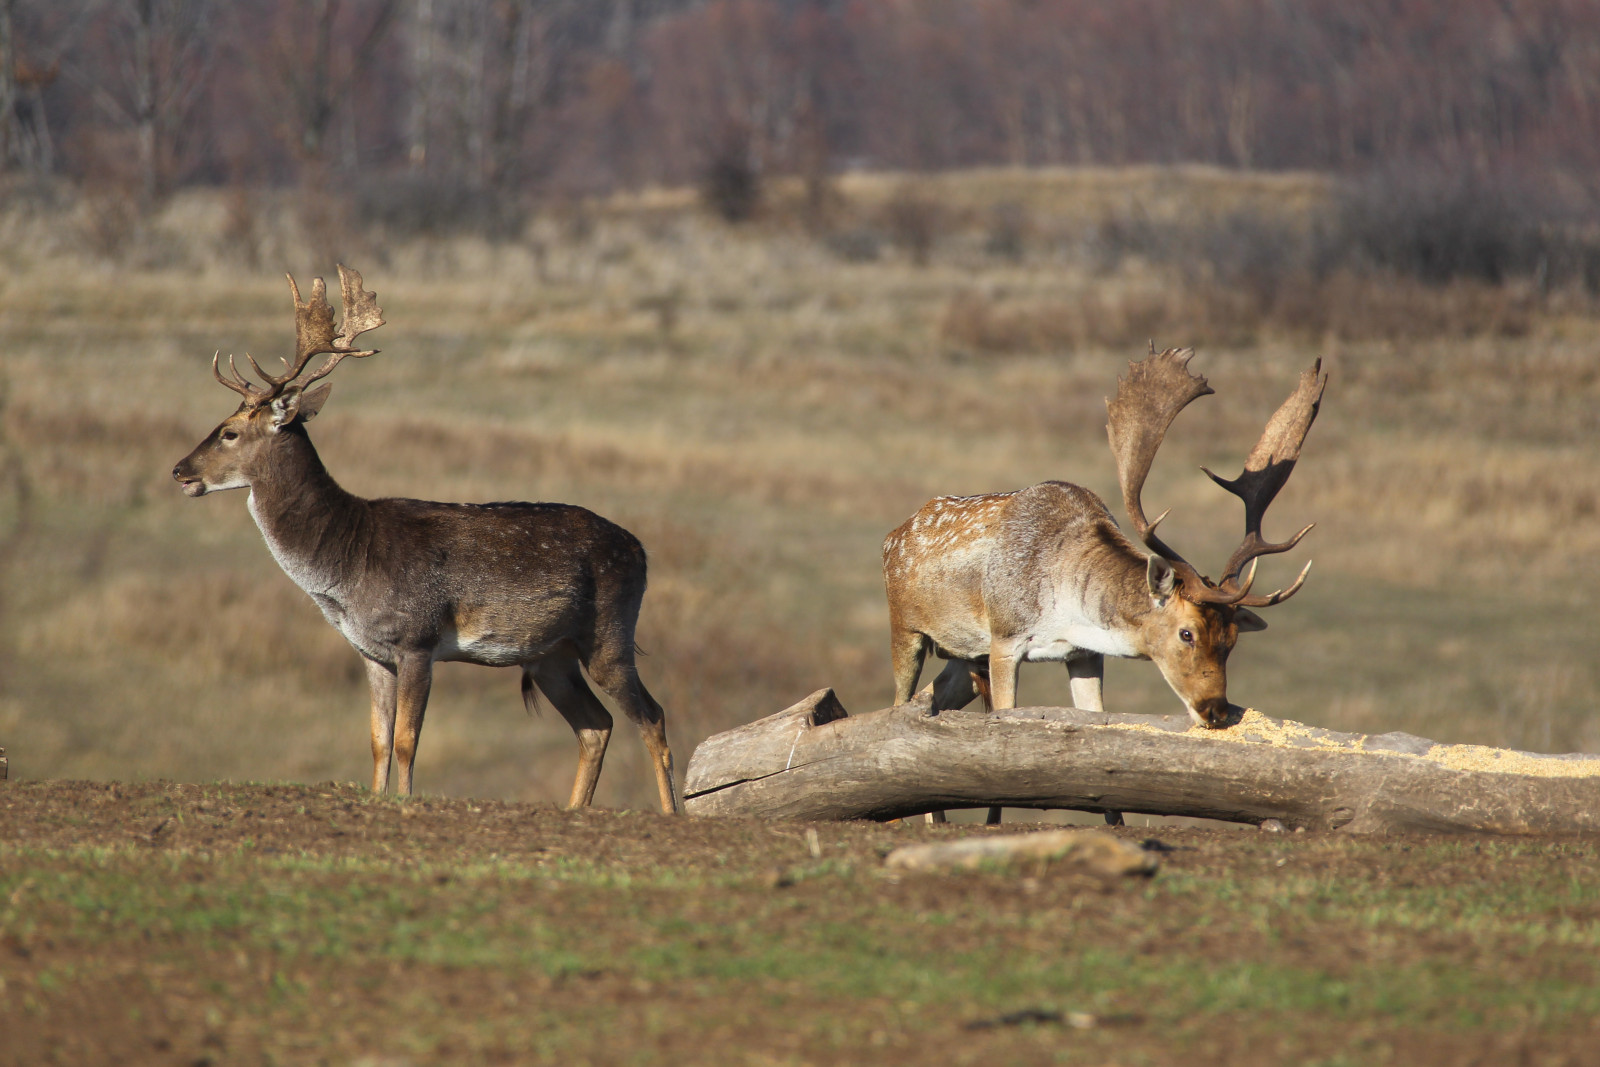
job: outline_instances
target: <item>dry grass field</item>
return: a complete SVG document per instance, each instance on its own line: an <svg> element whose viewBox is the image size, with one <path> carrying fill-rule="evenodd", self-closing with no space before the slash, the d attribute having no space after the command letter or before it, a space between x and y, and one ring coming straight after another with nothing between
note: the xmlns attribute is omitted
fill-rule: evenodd
<svg viewBox="0 0 1600 1067"><path fill-rule="evenodd" d="M543 499L585 504L634 530L652 553L640 669L665 708L681 767L699 740L831 684L852 710L882 706L890 695L880 538L929 497L1067 478L1116 499L1101 400L1145 343L1199 346L1198 368L1216 388L1175 424L1144 497L1179 550L1214 571L1243 530L1239 505L1198 473L1199 463L1232 474L1301 368L1320 356L1333 380L1299 468L1268 519L1268 533L1318 523L1299 551L1262 567L1269 588L1315 557L1308 587L1234 654L1230 696L1270 714L1343 730L1405 730L1447 741L1600 752L1600 463L1600 318L1584 298L1460 284L1436 289L1344 277L1275 279L1268 298L1198 265L1107 251L1116 229L1206 217L1303 218L1328 192L1321 179L1194 170L975 173L909 183L885 176L847 177L809 221L777 189L766 217L742 228L714 222L678 191L547 209L504 240L397 238L283 197L185 193L152 222L115 228L89 206L13 197L0 216L0 731L16 778L367 780L366 691L356 656L272 562L237 493L185 500L168 471L233 405L207 368L213 350L272 357L288 348L292 318L281 271L331 274L336 256L362 270L387 314L376 358L346 363L312 435L335 478L355 493L457 500ZM545 802L566 797L576 749L559 717L525 718L512 672L448 664L439 671L417 768L422 792ZM648 806L652 795L641 744L619 731L597 799L607 805ZM1123 711L1174 711L1175 700L1149 664L1116 661L1108 668L1107 704ZM1064 701L1065 672L1039 664L1023 671L1024 701Z"/></svg>

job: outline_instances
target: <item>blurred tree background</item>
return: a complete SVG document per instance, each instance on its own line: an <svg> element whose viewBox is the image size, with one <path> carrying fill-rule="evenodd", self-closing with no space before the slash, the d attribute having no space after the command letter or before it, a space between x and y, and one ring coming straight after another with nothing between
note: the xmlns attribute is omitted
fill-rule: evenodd
<svg viewBox="0 0 1600 1067"><path fill-rule="evenodd" d="M761 180L783 174L819 181L844 169L936 170L981 165L1208 163L1240 168L1329 170L1349 175L1408 166L1552 199L1551 210L1591 209L1600 170L1600 7L1583 0L1363 0L1327 5L1225 0L1199 5L1176 0L200 0L0 0L0 165L13 174L56 176L152 202L186 185L284 185L340 173L354 176L359 210L421 226L497 224L490 202L700 182L734 218Z"/></svg>

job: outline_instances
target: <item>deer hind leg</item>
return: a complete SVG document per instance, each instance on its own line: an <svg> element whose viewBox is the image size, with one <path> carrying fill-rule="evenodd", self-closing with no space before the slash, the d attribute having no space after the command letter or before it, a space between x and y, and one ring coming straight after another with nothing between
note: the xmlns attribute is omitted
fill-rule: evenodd
<svg viewBox="0 0 1600 1067"><path fill-rule="evenodd" d="M431 655L427 652L417 652L401 657L396 673L397 689L393 748L398 777L398 794L409 796L413 791L413 770L424 717L431 689L432 667Z"/></svg>
<svg viewBox="0 0 1600 1067"><path fill-rule="evenodd" d="M673 758L666 737L664 711L635 674L634 679L638 693L646 710L645 718L636 720L645 744L650 755L657 780L659 801L664 814L675 814L681 811L682 804L674 782Z"/></svg>
<svg viewBox="0 0 1600 1067"><path fill-rule="evenodd" d="M933 682L933 700L932 707L933 711L955 710L965 707L976 697L982 697L986 712L991 710L990 703L987 666L985 661L971 661L951 658ZM926 819L929 824L943 823L948 820L943 809L926 813Z"/></svg>
<svg viewBox="0 0 1600 1067"><path fill-rule="evenodd" d="M910 702L913 696L931 643L925 635L916 631L899 629L891 626L891 661L895 682L894 707Z"/></svg>
<svg viewBox="0 0 1600 1067"><path fill-rule="evenodd" d="M395 670L385 665L363 658L369 685L371 746L373 765L372 791L378 794L386 792L389 781L396 715L397 681Z"/></svg>
<svg viewBox="0 0 1600 1067"><path fill-rule="evenodd" d="M675 814L681 810L681 803L674 781L673 759L667 739L664 710L648 691L638 676L630 644L621 656L597 654L588 664L590 675L601 689L610 696L639 730L650 757L656 780L660 805L664 814Z"/></svg>
<svg viewBox="0 0 1600 1067"><path fill-rule="evenodd" d="M579 759L568 808L588 807L592 802L612 730L613 719L584 680L577 659L545 659L534 665L524 667L523 697L531 708L534 695L529 676L573 729L579 745Z"/></svg>

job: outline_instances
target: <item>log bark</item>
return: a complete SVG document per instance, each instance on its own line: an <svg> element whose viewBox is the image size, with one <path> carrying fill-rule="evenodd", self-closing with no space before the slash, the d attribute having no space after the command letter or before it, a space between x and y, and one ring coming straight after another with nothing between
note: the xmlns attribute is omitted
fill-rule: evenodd
<svg viewBox="0 0 1600 1067"><path fill-rule="evenodd" d="M900 818L932 810L997 806L1178 815L1256 824L1277 820L1285 827L1354 832L1416 831L1521 834L1591 834L1600 832L1600 756L1531 754L1473 746L1443 745L1402 733L1363 735L1322 730L1237 709L1234 726L1222 731L1194 727L1186 716L1143 716L1053 708L1024 708L991 714L968 710L931 713L928 700L851 716L828 688L777 714L709 738L692 754L685 780L685 811L695 815L738 815L828 820Z"/></svg>

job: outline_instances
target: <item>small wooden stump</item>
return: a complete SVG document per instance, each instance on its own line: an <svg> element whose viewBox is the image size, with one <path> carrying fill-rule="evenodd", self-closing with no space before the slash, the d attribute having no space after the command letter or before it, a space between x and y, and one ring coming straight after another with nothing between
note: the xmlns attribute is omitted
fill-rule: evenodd
<svg viewBox="0 0 1600 1067"><path fill-rule="evenodd" d="M0 782L8 779L8 761L6 755L6 749L0 746Z"/></svg>
<svg viewBox="0 0 1600 1067"><path fill-rule="evenodd" d="M934 810L996 806L1148 813L1322 830L1591 834L1600 833L1600 756L1535 754L1465 745L1444 745L1402 733L1375 735L1337 733L1237 709L1235 726L1217 730L1194 726L1186 716L1128 715L1060 708L932 712L928 700L853 716L824 688L783 712L709 738L691 756L685 780L685 810L690 814L832 819L892 819Z"/></svg>

